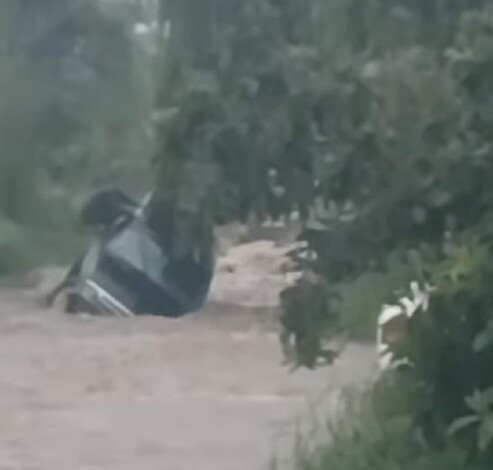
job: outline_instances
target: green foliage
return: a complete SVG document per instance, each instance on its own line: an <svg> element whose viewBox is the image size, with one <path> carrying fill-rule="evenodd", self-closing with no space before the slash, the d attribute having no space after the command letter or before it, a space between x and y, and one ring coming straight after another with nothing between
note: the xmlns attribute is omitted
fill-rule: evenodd
<svg viewBox="0 0 493 470"><path fill-rule="evenodd" d="M61 3L51 0L28 2L7 0L0 7L0 220L9 227L15 226L22 237L5 240L0 262L2 274L48 260L60 262L74 256L74 249L80 242L80 228L76 222L74 210L79 196L95 183L110 179L125 184L131 175L133 188L148 182L147 158L150 154L149 118L153 97L151 82L153 64L150 55L138 49L137 39L128 24L109 16L96 1L72 0Z"/></svg>
<svg viewBox="0 0 493 470"><path fill-rule="evenodd" d="M453 422L449 429L449 434L452 436L474 424L478 425L478 438L477 445L480 451L486 452L493 442L493 387L481 392L476 391L472 396L466 398L465 402L474 414L462 417Z"/></svg>
<svg viewBox="0 0 493 470"><path fill-rule="evenodd" d="M312 446L299 445L292 466L298 470L365 470L372 468L383 470L484 470L490 466L466 462L464 454L451 447L438 451L430 450L419 438L407 416L396 413L395 408L389 412L393 402L389 390L385 390L383 396L385 404L381 403L377 392L370 392L355 400L347 400L345 406L341 411L341 418L336 419L328 424L328 434L323 444L319 444L314 450ZM405 389L400 389L401 395L406 393ZM389 397L391 402L389 407Z"/></svg>
<svg viewBox="0 0 493 470"><path fill-rule="evenodd" d="M409 260L411 272L417 279L430 281L437 289L432 298L431 311L411 319L409 339L398 353L414 363L412 384L423 392L419 404L410 411L430 444L444 445L447 427L468 414L467 400L477 389L483 393L493 387L491 333L491 200L491 93L488 84L492 79L489 52L491 11L487 8L483 13L467 12L457 21L455 33L443 49L424 45L376 54L362 66L356 61L350 65L345 80L361 90L357 101L360 105L355 115L355 101L344 104L351 125L344 132L332 127L328 138L332 161L338 164L333 171L326 171L320 185L326 188L321 200L314 199L305 238L319 257L315 265L331 284L342 285L350 292L363 283L369 286L368 277L376 265L393 277L387 258L389 253L402 253L401 258ZM463 429L456 442L470 453L469 459L491 462L489 412L483 412L477 419L477 425ZM392 293L396 287L383 279L379 286L383 297ZM379 307L368 300L366 314L374 319ZM345 143L350 153L342 154L333 143ZM350 317L346 311L340 311L342 319ZM327 311L334 316L332 305ZM471 424L471 419L458 422Z"/></svg>
<svg viewBox="0 0 493 470"><path fill-rule="evenodd" d="M5 218L0 218L0 276L13 272L17 272L26 260L24 251L28 245L25 232L17 225Z"/></svg>
<svg viewBox="0 0 493 470"><path fill-rule="evenodd" d="M443 446L450 425L470 413L465 400L477 390L483 393L493 386L491 269L493 258L492 234L493 114L493 12L490 2L478 0L417 0L330 1L220 0L201 2L201 16L187 22L190 2L162 2L172 22L172 60L161 105L176 107L175 121L162 129L163 142L156 160L170 180L178 181L187 174L186 160L198 160L213 169L215 184L201 194L224 219L245 218L248 214L281 216L297 209L304 223L303 237L312 256L303 265L318 274L314 280L299 283L284 294L283 340L292 333L299 364L313 367L322 353L324 340L344 325L359 337L378 314L378 303L391 297L401 282L405 286L411 275L436 287L429 311L411 318L409 338L396 353L408 357L414 365L409 387L420 391L421 401L409 412L430 443ZM488 451L490 418L483 412L476 426L466 427L459 440L471 459L492 461ZM360 468L354 458L345 468ZM373 466L383 466L370 456Z"/></svg>
<svg viewBox="0 0 493 470"><path fill-rule="evenodd" d="M411 318L408 338L396 349L397 357L407 357L413 365L414 383L425 391L416 413L427 417L422 426L435 442L444 442L447 433L458 436L458 442L471 451L471 458L491 461L491 390L493 383L490 364L493 357L493 344L489 340L488 331L492 320L491 311L493 300L490 287L493 273L491 268L492 252L490 229L483 219L474 229L455 236L446 242L442 253L435 257L422 255L421 268L437 287L431 298L430 311L417 314Z"/></svg>
<svg viewBox="0 0 493 470"><path fill-rule="evenodd" d="M341 296L338 306L338 313L344 330L350 332L352 338L359 340L373 340L375 336L375 327L381 306L389 300L389 294L396 291L409 284L414 273L407 263L396 253L392 253L386 263L387 269L378 271L374 269L369 270L351 282L342 282L336 285L336 290Z"/></svg>

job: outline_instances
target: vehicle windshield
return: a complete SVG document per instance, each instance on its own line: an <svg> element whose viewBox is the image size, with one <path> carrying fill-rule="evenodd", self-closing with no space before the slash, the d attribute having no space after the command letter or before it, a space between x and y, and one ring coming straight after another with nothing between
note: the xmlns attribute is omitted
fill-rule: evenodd
<svg viewBox="0 0 493 470"><path fill-rule="evenodd" d="M163 273L168 263L168 259L159 246L153 239L145 228L137 224L132 224L112 239L107 246L107 253L116 260L121 260L135 269L144 273L154 282L159 285L163 283Z"/></svg>

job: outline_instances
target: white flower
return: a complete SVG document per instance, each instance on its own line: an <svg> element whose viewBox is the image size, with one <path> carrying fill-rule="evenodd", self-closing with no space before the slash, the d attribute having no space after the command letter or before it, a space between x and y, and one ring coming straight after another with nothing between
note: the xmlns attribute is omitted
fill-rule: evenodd
<svg viewBox="0 0 493 470"><path fill-rule="evenodd" d="M380 314L378 318L378 325L379 327L383 326L391 320L401 316L404 312L402 307L398 305L384 305Z"/></svg>
<svg viewBox="0 0 493 470"><path fill-rule="evenodd" d="M382 310L378 318L377 333L377 346L380 370L384 370L390 368L396 368L402 366L413 366L406 357L400 360L396 360L391 350L391 345L386 343L384 339L386 327L391 321L403 316L410 318L420 309L425 312L429 309L430 294L437 289L425 283L423 288L415 281L410 284L411 296L400 298L397 304L391 305L383 305Z"/></svg>
<svg viewBox="0 0 493 470"><path fill-rule="evenodd" d="M410 285L411 293L411 297L402 297L399 301L405 309L408 317L412 317L420 308L424 311L427 311L429 307L430 293L436 290L429 285L430 284L425 284L424 289L421 289L418 283L414 281Z"/></svg>

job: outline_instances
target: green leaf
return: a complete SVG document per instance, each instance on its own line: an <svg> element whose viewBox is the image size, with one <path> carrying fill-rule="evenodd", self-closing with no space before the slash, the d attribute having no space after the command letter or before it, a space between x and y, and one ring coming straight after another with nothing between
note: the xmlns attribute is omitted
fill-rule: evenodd
<svg viewBox="0 0 493 470"><path fill-rule="evenodd" d="M465 398L465 402L469 408L470 408L477 413L481 413L482 407L481 397L481 393L477 390L470 396Z"/></svg>
<svg viewBox="0 0 493 470"><path fill-rule="evenodd" d="M490 446L493 440L493 413L489 413L483 420L479 432L478 441L478 445L479 449L483 452Z"/></svg>
<svg viewBox="0 0 493 470"><path fill-rule="evenodd" d="M479 422L479 417L474 415L469 415L456 420L451 424L447 430L447 435L452 436L458 433L468 427Z"/></svg>
<svg viewBox="0 0 493 470"><path fill-rule="evenodd" d="M465 399L466 404L473 410L478 414L483 415L487 414L490 408L493 403L493 388L490 388L483 391L476 391L470 396Z"/></svg>
<svg viewBox="0 0 493 470"><path fill-rule="evenodd" d="M477 335L474 341L473 346L475 352L480 352L487 348L489 345L493 344L493 325L489 325L484 331Z"/></svg>

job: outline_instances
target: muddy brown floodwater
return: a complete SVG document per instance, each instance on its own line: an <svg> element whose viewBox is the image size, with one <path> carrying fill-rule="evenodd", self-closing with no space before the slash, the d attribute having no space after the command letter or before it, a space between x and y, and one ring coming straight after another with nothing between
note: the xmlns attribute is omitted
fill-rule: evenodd
<svg viewBox="0 0 493 470"><path fill-rule="evenodd" d="M180 320L145 318L130 320L72 317L54 309L49 311L36 308L34 292L3 289L0 293L0 470L266 470L274 453L287 457L291 448L298 419L307 416L311 403L322 396L330 401L347 385L363 383L372 373L375 360L372 347L351 346L334 368L290 373L282 366L272 309L239 306L211 305L199 314Z"/></svg>

